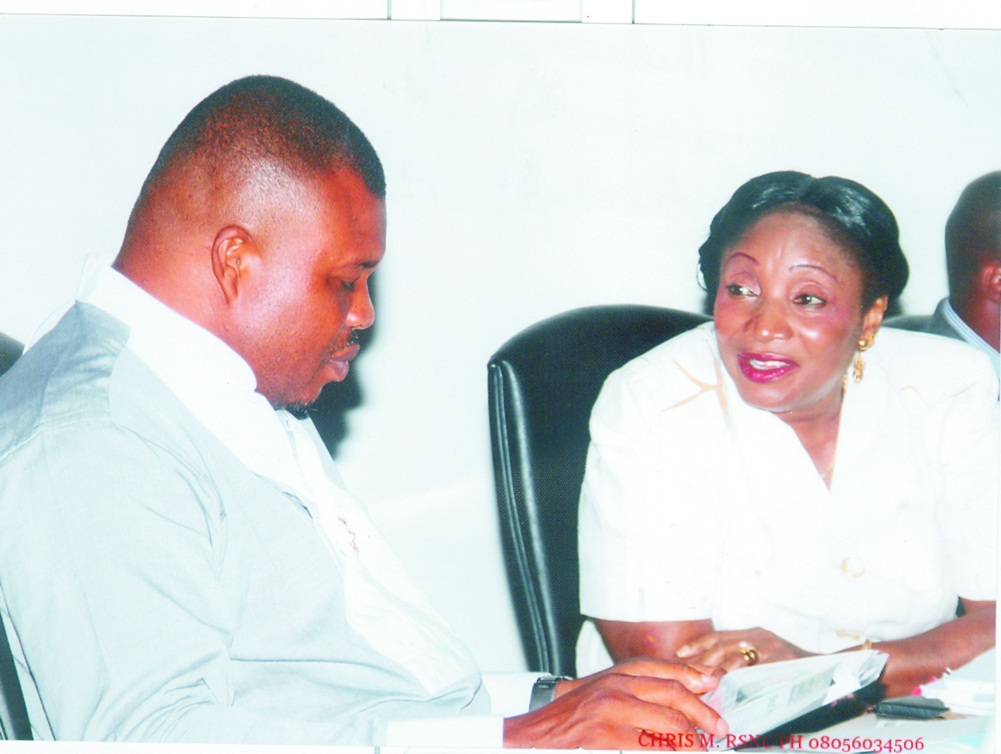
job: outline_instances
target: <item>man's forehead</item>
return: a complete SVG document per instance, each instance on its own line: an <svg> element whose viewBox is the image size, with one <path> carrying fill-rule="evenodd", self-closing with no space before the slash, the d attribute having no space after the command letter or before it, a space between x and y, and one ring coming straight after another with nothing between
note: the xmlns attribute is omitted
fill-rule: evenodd
<svg viewBox="0 0 1001 754"><path fill-rule="evenodd" d="M386 230L386 209L384 199L373 195L357 174L342 171L330 177L329 190L322 190L322 199L328 203L337 227L339 242L335 250L338 264L342 266L353 266L365 270L374 269L381 261L385 253Z"/></svg>
<svg viewBox="0 0 1001 754"><path fill-rule="evenodd" d="M377 236L384 239L386 223L385 199L374 196L354 170L342 169L337 171L318 175L304 183L305 192L303 209L318 220L345 226L353 233L365 236Z"/></svg>
<svg viewBox="0 0 1001 754"><path fill-rule="evenodd" d="M370 190L361 174L355 169L349 166L343 166L314 173L304 179L305 184L317 190L322 194L335 196L355 202L374 203L384 205L384 198L377 196Z"/></svg>

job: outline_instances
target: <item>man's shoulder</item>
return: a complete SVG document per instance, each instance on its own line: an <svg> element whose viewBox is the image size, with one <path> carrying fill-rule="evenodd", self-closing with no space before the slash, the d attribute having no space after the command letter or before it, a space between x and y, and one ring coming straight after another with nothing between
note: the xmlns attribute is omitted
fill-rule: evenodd
<svg viewBox="0 0 1001 754"><path fill-rule="evenodd" d="M258 480L202 426L181 401L128 346L128 327L97 308L78 304L22 357L0 382L0 465L4 470L4 484L0 486L0 515L7 524L30 508L43 511L108 503L107 485L114 484L120 504L134 494L141 507L171 504L172 515L199 524L207 514L212 522L220 520L224 497L261 495L261 488L247 489ZM191 492L195 505L180 506L181 491Z"/></svg>
<svg viewBox="0 0 1001 754"><path fill-rule="evenodd" d="M163 422L155 414L165 413L164 401L170 403L172 396L150 370L126 348L130 329L125 324L95 307L78 303L71 308L56 325L28 350L0 380L0 410L5 420L0 430L0 457L24 443L47 433L100 433L101 427L114 426L124 429L154 428ZM177 411L167 410L166 415L177 415Z"/></svg>
<svg viewBox="0 0 1001 754"><path fill-rule="evenodd" d="M18 359L0 382L0 410L7 420L6 426L27 420L34 424L38 421L107 410L107 398L110 378L117 360L127 341L128 331L125 325L93 308L78 304L71 308L56 325Z"/></svg>

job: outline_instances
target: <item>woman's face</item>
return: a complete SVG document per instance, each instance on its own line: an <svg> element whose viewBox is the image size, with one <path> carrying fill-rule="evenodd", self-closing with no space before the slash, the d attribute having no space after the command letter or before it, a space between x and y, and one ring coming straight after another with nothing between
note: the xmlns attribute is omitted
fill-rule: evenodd
<svg viewBox="0 0 1001 754"><path fill-rule="evenodd" d="M875 335L886 309L886 297L880 299L864 314L860 311L865 280L853 259L827 236L818 222L809 215L779 210L758 220L739 243L724 254L713 314L721 356L743 399L750 405L774 412L789 423L839 411L843 377L854 357L859 339Z"/></svg>

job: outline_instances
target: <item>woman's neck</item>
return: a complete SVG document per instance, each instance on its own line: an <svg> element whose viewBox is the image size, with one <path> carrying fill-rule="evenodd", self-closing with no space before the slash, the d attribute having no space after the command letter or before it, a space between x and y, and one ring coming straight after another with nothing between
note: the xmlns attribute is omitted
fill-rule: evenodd
<svg viewBox="0 0 1001 754"><path fill-rule="evenodd" d="M791 412L777 415L794 430L801 443L808 453L826 486L830 489L834 471L843 392L838 390L836 399L821 410L807 414Z"/></svg>

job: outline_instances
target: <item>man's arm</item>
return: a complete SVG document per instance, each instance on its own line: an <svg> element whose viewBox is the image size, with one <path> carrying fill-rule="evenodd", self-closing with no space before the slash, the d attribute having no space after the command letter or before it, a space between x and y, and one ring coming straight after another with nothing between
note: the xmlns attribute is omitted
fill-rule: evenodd
<svg viewBox="0 0 1001 754"><path fill-rule="evenodd" d="M229 528L209 479L156 444L102 419L48 428L3 459L4 475L0 502L0 577L11 618L44 709L32 712L44 715L56 739L287 743L366 743L378 724L374 719L339 719L334 709L327 721L304 721L245 707L233 682L239 671L230 654L239 610L221 584Z"/></svg>

